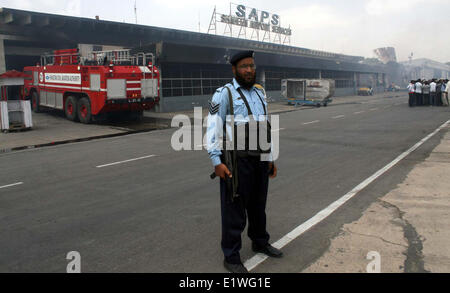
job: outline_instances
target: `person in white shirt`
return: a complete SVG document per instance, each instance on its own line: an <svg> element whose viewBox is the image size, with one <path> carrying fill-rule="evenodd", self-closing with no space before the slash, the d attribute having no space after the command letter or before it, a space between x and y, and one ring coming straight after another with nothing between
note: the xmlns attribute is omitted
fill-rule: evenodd
<svg viewBox="0 0 450 293"><path fill-rule="evenodd" d="M420 79L418 79L415 84L415 97L416 105L420 106L423 105L422 85L422 83L420 81Z"/></svg>
<svg viewBox="0 0 450 293"><path fill-rule="evenodd" d="M430 84L430 104L433 106L437 106L436 99L436 84L435 79L432 79L431 83Z"/></svg>
<svg viewBox="0 0 450 293"><path fill-rule="evenodd" d="M409 106L411 107L415 106L415 89L414 82L415 81L411 80L409 85L407 87L409 94Z"/></svg>

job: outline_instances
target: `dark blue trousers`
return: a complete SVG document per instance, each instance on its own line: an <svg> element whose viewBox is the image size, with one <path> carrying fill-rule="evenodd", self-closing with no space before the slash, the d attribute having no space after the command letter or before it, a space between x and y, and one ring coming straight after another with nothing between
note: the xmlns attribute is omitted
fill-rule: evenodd
<svg viewBox="0 0 450 293"><path fill-rule="evenodd" d="M431 92L430 95L430 105L434 106L438 105L436 103L436 94L435 92Z"/></svg>
<svg viewBox="0 0 450 293"><path fill-rule="evenodd" d="M411 107L415 106L415 94L413 93L409 93L409 106Z"/></svg>
<svg viewBox="0 0 450 293"><path fill-rule="evenodd" d="M424 105L423 104L423 97L422 93L415 93L415 105L420 106Z"/></svg>
<svg viewBox="0 0 450 293"><path fill-rule="evenodd" d="M238 157L238 192L239 196L232 201L230 195L227 196L227 185L223 179L220 180L221 202L222 230L222 238L221 245L224 255L226 261L230 263L240 263L241 261L239 252L242 246L241 234L245 230L247 215L249 224L248 229L248 237L259 246L263 246L267 245L270 237L266 230L266 215L265 211L267 198L269 176L268 162L261 162L259 157Z"/></svg>

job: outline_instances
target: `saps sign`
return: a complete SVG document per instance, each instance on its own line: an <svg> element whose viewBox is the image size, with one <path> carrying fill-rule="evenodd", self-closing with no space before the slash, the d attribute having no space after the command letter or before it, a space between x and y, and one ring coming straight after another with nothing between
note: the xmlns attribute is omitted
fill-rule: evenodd
<svg viewBox="0 0 450 293"><path fill-rule="evenodd" d="M271 14L265 11L260 11L254 8L247 7L243 5L237 5L234 15L221 15L221 22L234 25L270 32L281 34L289 36L293 34L290 28L282 28L280 25L280 19L279 15L275 14Z"/></svg>
<svg viewBox="0 0 450 293"><path fill-rule="evenodd" d="M254 8L249 8L250 12L248 14L246 6L242 5L238 5L236 8L236 13L235 13L237 17L243 18L257 22L262 23L269 23L274 26L279 26L279 21L280 17L276 14L271 14L265 11L258 11L258 10Z"/></svg>

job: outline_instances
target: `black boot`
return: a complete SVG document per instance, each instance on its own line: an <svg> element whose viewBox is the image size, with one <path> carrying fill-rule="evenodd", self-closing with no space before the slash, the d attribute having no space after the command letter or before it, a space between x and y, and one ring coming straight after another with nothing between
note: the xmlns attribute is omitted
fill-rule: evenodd
<svg viewBox="0 0 450 293"><path fill-rule="evenodd" d="M245 266L241 263L237 264L228 263L225 259L224 261L224 266L229 272L234 273L249 273Z"/></svg>
<svg viewBox="0 0 450 293"><path fill-rule="evenodd" d="M264 247L261 247L257 245L254 243L252 243L252 248L254 252L266 254L268 256L277 258L281 258L283 255L283 253L278 249L268 244Z"/></svg>

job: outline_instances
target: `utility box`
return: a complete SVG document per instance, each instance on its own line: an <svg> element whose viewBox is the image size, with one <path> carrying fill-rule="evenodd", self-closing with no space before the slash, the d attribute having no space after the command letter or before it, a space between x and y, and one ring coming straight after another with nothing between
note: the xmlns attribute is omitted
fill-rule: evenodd
<svg viewBox="0 0 450 293"><path fill-rule="evenodd" d="M20 129L27 129L33 127L32 121L31 106L30 101L23 100L24 80L31 77L19 71L8 71L0 76L0 87L1 91L0 102L0 130L5 131Z"/></svg>
<svg viewBox="0 0 450 293"><path fill-rule="evenodd" d="M10 101L0 101L0 110L1 130L4 131L19 129L27 129L33 126L32 122L32 118L30 101L20 100L14 100Z"/></svg>

